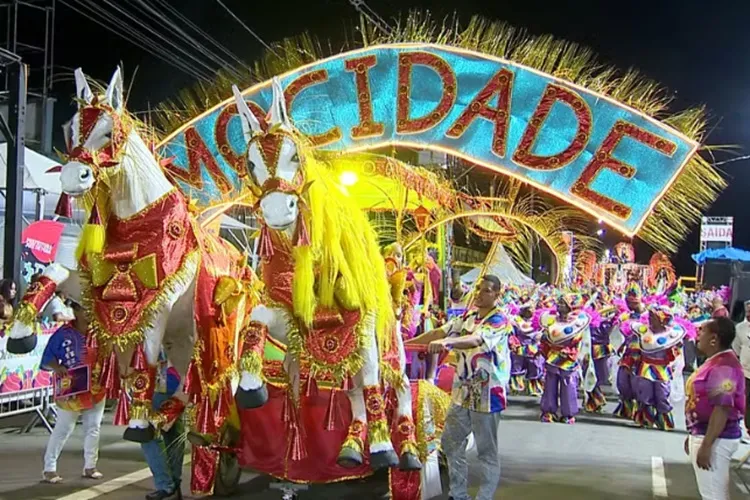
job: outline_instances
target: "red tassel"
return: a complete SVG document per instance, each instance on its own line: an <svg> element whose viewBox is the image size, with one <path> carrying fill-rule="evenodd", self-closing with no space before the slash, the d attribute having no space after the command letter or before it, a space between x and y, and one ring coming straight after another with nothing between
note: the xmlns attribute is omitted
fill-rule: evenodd
<svg viewBox="0 0 750 500"><path fill-rule="evenodd" d="M89 332L86 338L86 347L89 352L89 353L93 353L98 349L98 345L96 337L94 334Z"/></svg>
<svg viewBox="0 0 750 500"><path fill-rule="evenodd" d="M69 218L69 219L73 217L72 203L69 195L63 192L60 196L54 213L61 217Z"/></svg>
<svg viewBox="0 0 750 500"><path fill-rule="evenodd" d="M308 398L317 395L318 391L316 380L311 376L308 376L306 387L306 395Z"/></svg>
<svg viewBox="0 0 750 500"><path fill-rule="evenodd" d="M190 403L196 403L200 394L200 382L198 368L195 359L192 359L189 364L183 388L183 390L190 398Z"/></svg>
<svg viewBox="0 0 750 500"><path fill-rule="evenodd" d="M203 401L199 409L197 417L197 427L200 434L207 435L214 435L216 432L216 428L215 423L211 409L211 403L209 395L207 394L203 397Z"/></svg>
<svg viewBox="0 0 750 500"><path fill-rule="evenodd" d="M336 403L336 396L339 390L335 389L331 389L328 406L325 419L325 430L332 431L336 429L339 421L339 409Z"/></svg>
<svg viewBox="0 0 750 500"><path fill-rule="evenodd" d="M299 424L296 420L290 424L291 438L290 449L291 461L300 461L307 457L307 452L305 447L301 429L300 430Z"/></svg>
<svg viewBox="0 0 750 500"><path fill-rule="evenodd" d="M298 217L298 221L295 230L294 236L295 246L309 246L310 242L310 238L304 216L300 213Z"/></svg>
<svg viewBox="0 0 750 500"><path fill-rule="evenodd" d="M102 223L98 208L96 204L94 204L88 221L88 224L95 225L101 225Z"/></svg>
<svg viewBox="0 0 750 500"><path fill-rule="evenodd" d="M352 382L350 377L346 376L348 377L345 377L342 383L341 390L346 392L352 389Z"/></svg>
<svg viewBox="0 0 750 500"><path fill-rule="evenodd" d="M104 361L104 363L100 380L100 385L106 389L106 399L115 399L121 388L119 370L116 354L113 349L108 359Z"/></svg>
<svg viewBox="0 0 750 500"><path fill-rule="evenodd" d="M266 225L264 224L261 229L259 250L258 253L260 257L265 258L270 258L274 253L273 243L271 238L270 231Z"/></svg>
<svg viewBox="0 0 750 500"><path fill-rule="evenodd" d="M147 369L148 365L146 358L144 349L142 344L138 344L135 349L131 362L131 368L137 371L144 371Z"/></svg>
<svg viewBox="0 0 750 500"><path fill-rule="evenodd" d="M129 401L126 389L122 389L119 399L114 418L113 419L113 425L118 426L123 426L128 425L129 419Z"/></svg>
<svg viewBox="0 0 750 500"><path fill-rule="evenodd" d="M231 391L229 387L225 387L222 391L217 400L216 406L214 410L214 417L216 428L221 427L225 419L229 413L229 409L231 404Z"/></svg>
<svg viewBox="0 0 750 500"><path fill-rule="evenodd" d="M294 404L291 400L291 396L287 394L283 401L282 406L282 418L283 422L288 423L292 420L292 413Z"/></svg>

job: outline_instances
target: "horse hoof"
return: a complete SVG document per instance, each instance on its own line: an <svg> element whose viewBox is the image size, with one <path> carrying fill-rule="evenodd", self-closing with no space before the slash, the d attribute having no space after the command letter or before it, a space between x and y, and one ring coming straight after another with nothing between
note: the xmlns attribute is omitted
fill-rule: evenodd
<svg viewBox="0 0 750 500"><path fill-rule="evenodd" d="M239 388L235 398L237 404L240 409L252 409L262 407L269 399L268 391L266 385L264 385L258 389L250 390L245 390Z"/></svg>
<svg viewBox="0 0 750 500"><path fill-rule="evenodd" d="M20 338L9 338L7 341L6 348L9 353L14 354L26 354L32 351L36 348L37 344L37 335L31 335L26 337Z"/></svg>
<svg viewBox="0 0 750 500"><path fill-rule="evenodd" d="M211 441L205 436L190 430L187 434L187 439L192 445L200 447L205 447L210 445Z"/></svg>
<svg viewBox="0 0 750 500"><path fill-rule="evenodd" d="M411 453L402 453L398 466L400 471L417 471L422 469L422 465L418 457Z"/></svg>
<svg viewBox="0 0 750 500"><path fill-rule="evenodd" d="M399 464L399 460L397 454L392 450L380 452L375 453L371 453L370 458L370 463L372 470L378 470L384 468L388 468L395 467Z"/></svg>
<svg viewBox="0 0 750 500"><path fill-rule="evenodd" d="M129 441L137 443L146 443L152 441L155 437L155 431L154 426L150 425L146 428L138 428L128 427L125 431L123 435L123 439Z"/></svg>
<svg viewBox="0 0 750 500"><path fill-rule="evenodd" d="M363 464L363 457L361 453L349 447L344 447L346 448L342 448L337 459L337 464L344 468L350 469L355 468Z"/></svg>

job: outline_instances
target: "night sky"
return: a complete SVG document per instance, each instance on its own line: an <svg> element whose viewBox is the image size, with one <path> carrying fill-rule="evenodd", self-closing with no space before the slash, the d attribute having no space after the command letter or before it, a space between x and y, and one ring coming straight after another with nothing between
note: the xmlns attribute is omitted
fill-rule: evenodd
<svg viewBox="0 0 750 500"><path fill-rule="evenodd" d="M455 13L466 22L473 14L527 28L533 34L549 34L591 47L599 54L601 61L624 69L635 67L676 94L675 110L704 103L710 112L712 129L707 144L738 146L734 155L750 154L750 34L747 28L750 3L733 0L662 0L619 2L596 0L507 0L503 1L457 0L452 1L372 0L367 4L388 21L413 9L429 9L437 19ZM55 120L62 123L73 113L70 98L74 92L71 69L80 66L95 79L108 80L116 64L123 62L127 81L138 67L128 104L131 110L145 110L195 81L191 78L125 40L110 33L58 2L56 27L55 64L58 75L53 92L59 99ZM347 31L344 27L358 24L358 14L347 0L334 0L261 2L242 0L223 0L232 11L268 42L306 32L336 41ZM245 61L252 62L262 51L262 46L213 0L167 0ZM733 215L735 219L735 246L750 248L750 214L746 208L746 198L750 192L750 180L743 174L750 163L740 161L724 167L730 186L709 211L709 215ZM683 245L675 261L681 275L694 272L689 255L698 249L698 236L696 230ZM134 0L102 0L101 4L114 3L141 16ZM641 255L638 260L646 262L649 255ZM719 160L730 158L725 154Z"/></svg>

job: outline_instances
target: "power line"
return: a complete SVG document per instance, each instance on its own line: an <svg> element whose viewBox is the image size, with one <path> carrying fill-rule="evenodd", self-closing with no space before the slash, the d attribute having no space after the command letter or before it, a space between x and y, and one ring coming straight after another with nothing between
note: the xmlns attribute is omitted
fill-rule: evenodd
<svg viewBox="0 0 750 500"><path fill-rule="evenodd" d="M227 11L235 20L259 42L268 50L276 56L279 57L279 55L258 35L248 26L240 19L220 0L216 0L217 3Z"/></svg>
<svg viewBox="0 0 750 500"><path fill-rule="evenodd" d="M386 34L390 34L393 30L388 23L371 8L366 4L365 0L349 0L350 4L361 14L365 16L369 21Z"/></svg>
<svg viewBox="0 0 750 500"><path fill-rule="evenodd" d="M150 5L145 0L129 0L140 5L142 10L144 10L147 16L150 14L165 24L167 31L171 29L179 35L181 35L183 39L200 52L211 60L219 63L221 67L233 74L236 78L240 76L233 66L216 53L212 51L203 44L184 31L178 24L164 13L156 8Z"/></svg>
<svg viewBox="0 0 750 500"><path fill-rule="evenodd" d="M212 37L205 31L198 26L171 5L165 0L156 0L156 2L160 4L172 14L196 32L202 36L226 55L248 70L252 70L252 68L243 61L225 46Z"/></svg>
<svg viewBox="0 0 750 500"><path fill-rule="evenodd" d="M201 66L211 74L216 72L216 68L210 66L187 50L179 46L158 30L154 29L146 22L135 17L130 13L110 0L97 0L107 4L120 13L136 23L138 23L150 33L168 44L176 50L180 52ZM103 10L106 10L101 6L97 6Z"/></svg>
<svg viewBox="0 0 750 500"><path fill-rule="evenodd" d="M187 74L202 81L210 82L210 78L204 75L178 57L164 48L155 44L144 36L133 29L121 20L119 20L119 25L112 24L113 21L118 23L118 19L114 19L96 9L84 3L80 0L58 0L64 5L79 14L120 37L130 42ZM84 9L90 9L93 13L86 12ZM103 17L104 20L98 19L97 16ZM77 5L72 4L77 1Z"/></svg>

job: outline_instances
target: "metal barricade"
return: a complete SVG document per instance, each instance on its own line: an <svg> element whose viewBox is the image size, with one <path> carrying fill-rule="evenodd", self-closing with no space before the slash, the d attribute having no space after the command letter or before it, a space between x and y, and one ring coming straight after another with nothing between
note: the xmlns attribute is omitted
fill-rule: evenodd
<svg viewBox="0 0 750 500"><path fill-rule="evenodd" d="M27 433L39 423L42 423L49 432L53 431L49 419L50 415L54 416L55 412L53 402L53 388L49 386L23 390L10 393L0 394L0 418L6 418L29 413L33 414L31 420L19 431L22 433Z"/></svg>

